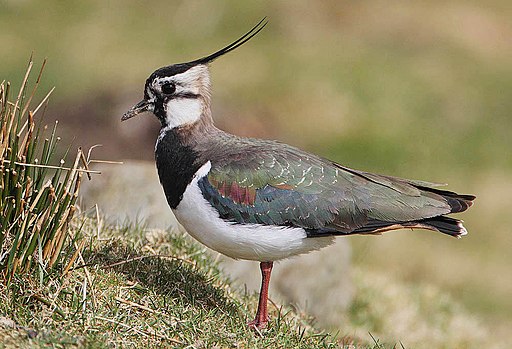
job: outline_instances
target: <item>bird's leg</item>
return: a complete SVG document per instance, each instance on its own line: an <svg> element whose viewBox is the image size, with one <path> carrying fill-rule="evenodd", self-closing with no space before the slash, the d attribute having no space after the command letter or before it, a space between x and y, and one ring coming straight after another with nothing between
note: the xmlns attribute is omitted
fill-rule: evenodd
<svg viewBox="0 0 512 349"><path fill-rule="evenodd" d="M258 307L255 319L247 324L252 328L262 329L265 328L268 322L268 312L267 308L268 292L270 277L273 265L273 262L261 262L260 267L262 275L262 280L260 293Z"/></svg>

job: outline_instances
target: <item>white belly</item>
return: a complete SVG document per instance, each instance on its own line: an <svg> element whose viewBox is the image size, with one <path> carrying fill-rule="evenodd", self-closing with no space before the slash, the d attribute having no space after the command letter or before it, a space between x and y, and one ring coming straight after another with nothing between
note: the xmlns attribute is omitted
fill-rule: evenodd
<svg viewBox="0 0 512 349"><path fill-rule="evenodd" d="M307 238L305 230L301 228L268 226L257 224L238 224L226 221L220 218L218 212L203 197L198 185L198 180L207 175L211 167L211 163L207 162L197 172L194 178L184 192L182 200L173 212L180 223L195 239L212 249L225 255L237 259L243 259L261 261L274 261L319 249L333 243L335 237Z"/></svg>

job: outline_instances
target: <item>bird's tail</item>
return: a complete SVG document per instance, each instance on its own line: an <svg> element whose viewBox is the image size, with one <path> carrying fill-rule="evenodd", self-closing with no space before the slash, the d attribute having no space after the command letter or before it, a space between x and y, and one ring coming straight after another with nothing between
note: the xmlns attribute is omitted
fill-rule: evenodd
<svg viewBox="0 0 512 349"><path fill-rule="evenodd" d="M418 228L436 231L458 238L467 234L467 230L464 227L461 220L458 220L451 217L443 216L438 216L434 217L419 220L399 222L394 222L375 220L370 221L366 225L351 232L349 234L380 234L388 231L407 228L414 229Z"/></svg>
<svg viewBox="0 0 512 349"><path fill-rule="evenodd" d="M377 220L371 220L366 225L355 230L350 234L380 234L387 231L405 228L418 228L436 231L455 237L460 238L468 233L463 225L463 221L447 216L442 215L411 221L393 222ZM448 213L456 213L465 211L472 206L473 201L476 197L472 195L463 195L452 192L429 187L415 186L419 189L428 192L434 193L443 197L447 202L452 210Z"/></svg>
<svg viewBox="0 0 512 349"><path fill-rule="evenodd" d="M467 231L463 225L463 221L451 217L443 216L439 216L416 221L409 222L405 222L401 224L404 228L420 228L437 231L451 236L459 238L467 234Z"/></svg>

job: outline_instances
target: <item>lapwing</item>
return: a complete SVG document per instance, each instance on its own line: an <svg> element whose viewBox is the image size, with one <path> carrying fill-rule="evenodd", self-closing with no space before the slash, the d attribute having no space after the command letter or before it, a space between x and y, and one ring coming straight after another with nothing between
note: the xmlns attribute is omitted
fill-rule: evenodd
<svg viewBox="0 0 512 349"><path fill-rule="evenodd" d="M265 328L269 320L267 310L268 288L273 262L323 248L334 243L335 237L356 234L380 234L387 231L405 228L418 228L437 231L457 238L467 233L461 221L445 215L464 211L471 206L475 196L463 195L440 189L433 183L375 174L349 168L286 144L275 141L240 137L224 132L214 126L211 110L211 91L209 63L244 44L261 31L267 22L264 18L247 33L229 45L208 56L188 62L162 67L153 72L146 81L143 99L122 116L123 121L143 112L152 112L162 124L155 147L157 172L168 203L178 221L195 239L212 249L231 258L259 261L262 277L261 289L256 316L248 325L258 329Z"/></svg>

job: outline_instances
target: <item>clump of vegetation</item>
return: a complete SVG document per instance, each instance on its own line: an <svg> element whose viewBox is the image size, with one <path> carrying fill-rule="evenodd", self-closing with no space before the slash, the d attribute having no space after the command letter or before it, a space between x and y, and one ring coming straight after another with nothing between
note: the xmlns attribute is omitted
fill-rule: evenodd
<svg viewBox="0 0 512 349"><path fill-rule="evenodd" d="M41 282L56 265L63 265L63 272L67 271L77 257L83 245L76 230L69 230L70 222L77 210L76 204L82 175L88 163L83 153L79 148L71 167L65 167L63 159L55 163L60 138L56 134L57 122L49 131L46 126L36 125L35 116L43 115L52 89L37 106L33 107L31 103L36 93L44 66L43 64L35 83L29 93L28 80L34 63L30 60L28 68L16 98L11 101L11 84L3 80L0 85L0 279L8 285L16 273L28 273L38 269Z"/></svg>

